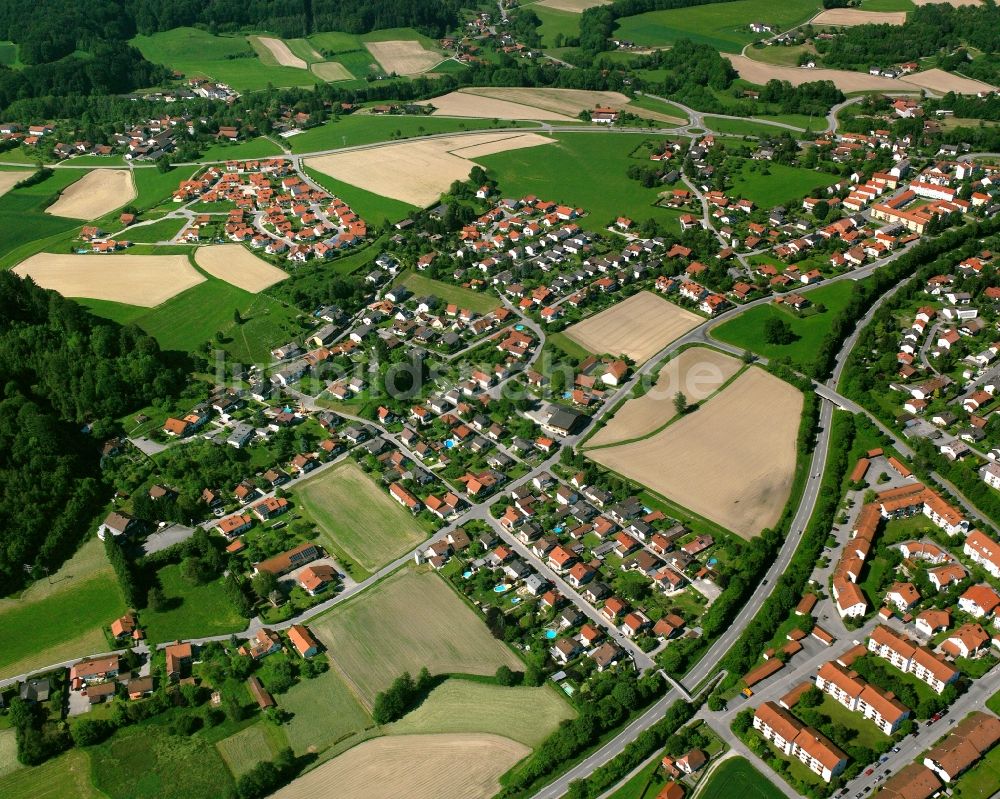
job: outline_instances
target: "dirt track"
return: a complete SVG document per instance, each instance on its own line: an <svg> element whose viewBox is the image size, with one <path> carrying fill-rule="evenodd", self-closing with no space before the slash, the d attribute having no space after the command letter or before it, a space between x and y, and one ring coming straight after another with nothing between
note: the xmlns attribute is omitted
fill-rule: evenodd
<svg viewBox="0 0 1000 799"><path fill-rule="evenodd" d="M63 190L58 200L47 208L45 212L56 216L84 220L96 219L128 203L137 196L131 171L127 169L96 169L87 173L80 179Z"/></svg>

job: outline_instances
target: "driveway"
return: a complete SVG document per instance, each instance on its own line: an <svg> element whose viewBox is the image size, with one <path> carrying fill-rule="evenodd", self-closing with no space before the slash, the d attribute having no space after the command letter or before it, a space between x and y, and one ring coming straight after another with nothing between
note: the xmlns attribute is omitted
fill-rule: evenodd
<svg viewBox="0 0 1000 799"><path fill-rule="evenodd" d="M143 543L143 549L145 556L154 553L186 540L194 534L196 528L178 524L171 524L150 535Z"/></svg>

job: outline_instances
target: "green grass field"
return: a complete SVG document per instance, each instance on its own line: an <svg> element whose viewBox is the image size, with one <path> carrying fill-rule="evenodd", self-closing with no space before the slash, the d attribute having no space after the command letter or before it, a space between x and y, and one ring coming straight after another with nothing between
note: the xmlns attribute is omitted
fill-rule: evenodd
<svg viewBox="0 0 1000 799"><path fill-rule="evenodd" d="M630 154L646 140L641 135L564 133L557 135L555 145L527 148L475 159L498 180L501 193L505 196L520 196L534 194L545 199L584 208L590 215L578 221L581 227L599 231L622 214L640 222L653 218L675 232L679 232L679 212L653 206L660 188L644 189L639 182L629 179L626 174L629 165L646 163L644 158L630 158ZM580 169L580 163L587 164L587 169Z"/></svg>
<svg viewBox="0 0 1000 799"><path fill-rule="evenodd" d="M316 79L310 72L301 69L266 64L258 57L245 37L237 35L217 36L195 28L181 27L149 35L136 36L131 42L148 60L168 66L183 73L188 77L201 76L225 83L239 91L254 91L264 89L270 84L280 87L302 86L309 87L315 85Z"/></svg>
<svg viewBox="0 0 1000 799"><path fill-rule="evenodd" d="M781 133L787 129L771 125L751 119L732 119L716 116L706 115L704 119L707 126L717 133L741 136L770 137Z"/></svg>
<svg viewBox="0 0 1000 799"><path fill-rule="evenodd" d="M675 117L685 124L690 121L686 112L674 103L663 101L640 95L630 99L629 105L655 112Z"/></svg>
<svg viewBox="0 0 1000 799"><path fill-rule="evenodd" d="M166 611L158 612L149 609L143 610L143 623L149 643L160 642L239 631L246 627L247 621L237 614L226 596L221 578L203 585L193 585L182 577L179 564L171 564L160 569L157 573L164 593L170 605Z"/></svg>
<svg viewBox="0 0 1000 799"><path fill-rule="evenodd" d="M425 666L433 674L461 673L491 675L503 664L519 670L522 664L511 650L491 636L484 623L445 583L436 573L404 568L356 597L312 621L310 626L316 636L327 646L330 658L362 701L371 704L377 692L384 689L405 670L415 675Z"/></svg>
<svg viewBox="0 0 1000 799"><path fill-rule="evenodd" d="M0 649L0 678L21 673L75 656L106 651L108 646L101 628L111 622L125 610L124 601L104 552L103 544L93 537L49 579L38 580L18 598L0 599L0 623L5 631L5 644Z"/></svg>
<svg viewBox="0 0 1000 799"><path fill-rule="evenodd" d="M971 769L960 777L957 782L953 783L953 796L959 799L979 799L992 796L1000 789L1000 748L995 747L988 753Z"/></svg>
<svg viewBox="0 0 1000 799"><path fill-rule="evenodd" d="M373 193L359 187L344 183L306 166L305 171L311 178L329 191L343 200L370 225L381 225L385 222L395 222L408 216L416 207L407 203Z"/></svg>
<svg viewBox="0 0 1000 799"><path fill-rule="evenodd" d="M309 751L321 751L357 732L371 726L373 722L368 714L350 691L336 669L332 668L315 678L300 681L281 697L281 708L292 714L292 718L284 727L290 745L297 754L303 754Z"/></svg>
<svg viewBox="0 0 1000 799"><path fill-rule="evenodd" d="M16 734L14 728L0 729L0 779L22 767L17 758L17 753Z"/></svg>
<svg viewBox="0 0 1000 799"><path fill-rule="evenodd" d="M762 37L749 31L749 23L757 21L772 24L783 30L805 21L821 9L818 0L787 0L778 4L767 0L736 0L732 2L718 3L692 7L649 12L620 19L614 35L646 46L665 46L685 38L710 45L724 52L738 53L744 45Z"/></svg>
<svg viewBox="0 0 1000 799"><path fill-rule="evenodd" d="M410 514L395 502L352 461L347 460L317 476L309 479L296 486L294 493L303 508L315 521L321 533L320 540L334 551L341 551L368 571L374 571L412 549L427 537L427 533Z"/></svg>
<svg viewBox="0 0 1000 799"><path fill-rule="evenodd" d="M1000 691L999 691L991 697L986 703L987 708L996 714L1000 715Z"/></svg>
<svg viewBox="0 0 1000 799"><path fill-rule="evenodd" d="M66 753L46 762L39 766L19 769L0 778L0 795L7 799L106 799L106 797L92 785L90 777L90 759L86 751L79 749L72 749Z"/></svg>
<svg viewBox="0 0 1000 799"><path fill-rule="evenodd" d="M660 761L655 759L644 767L611 795L608 799L653 799L665 781L656 775L660 765Z"/></svg>
<svg viewBox="0 0 1000 799"><path fill-rule="evenodd" d="M200 161L255 159L279 156L284 152L275 142L263 135L247 141L235 143L221 143L211 147L204 151L201 156Z"/></svg>
<svg viewBox="0 0 1000 799"><path fill-rule="evenodd" d="M785 795L743 757L733 757L720 764L703 785L697 794L698 799L780 799Z"/></svg>
<svg viewBox="0 0 1000 799"><path fill-rule="evenodd" d="M0 65L11 67L17 62L17 45L10 41L0 41Z"/></svg>
<svg viewBox="0 0 1000 799"><path fill-rule="evenodd" d="M536 14L543 24L537 29L542 38L542 47L547 49L556 47L555 37L561 33L564 39L580 37L580 22L581 14L533 4L527 7Z"/></svg>
<svg viewBox="0 0 1000 799"><path fill-rule="evenodd" d="M488 293L475 291L432 279L418 273L412 272L405 275L401 282L417 296L430 294L436 296L444 302L457 304L460 309L468 309L481 314L486 314L501 306L499 299L494 295Z"/></svg>
<svg viewBox="0 0 1000 799"><path fill-rule="evenodd" d="M214 744L234 777L238 777L245 773L262 761L271 760L286 744L283 729L262 720Z"/></svg>
<svg viewBox="0 0 1000 799"><path fill-rule="evenodd" d="M862 10L876 12L913 11L915 6L912 0L863 0L861 7Z"/></svg>
<svg viewBox="0 0 1000 799"><path fill-rule="evenodd" d="M775 163L770 163L745 161L741 172L734 176L732 191L738 196L742 196L765 208L769 208L781 204L789 205L812 193L817 189L831 185L840 180L837 176L800 167L793 167ZM766 169L768 175L754 170L754 167Z"/></svg>
<svg viewBox="0 0 1000 799"><path fill-rule="evenodd" d="M134 226L126 229L124 235L134 242L154 243L171 239L187 226L188 222L187 218L160 219L148 225Z"/></svg>
<svg viewBox="0 0 1000 799"><path fill-rule="evenodd" d="M171 735L158 725L147 724L122 729L106 742L91 749L93 782L95 786L112 799L208 799L226 794L234 786L229 772L216 748L203 737Z"/></svg>
<svg viewBox="0 0 1000 799"><path fill-rule="evenodd" d="M0 197L0 229L5 230L0 249L0 268L10 267L44 248L43 242L53 239L60 239L77 230L82 225L81 221L54 216L44 213L44 209L54 202L61 191L81 178L87 172L80 170L56 170L47 179L36 185L19 189L12 189Z"/></svg>
<svg viewBox="0 0 1000 799"><path fill-rule="evenodd" d="M537 747L564 720L575 716L574 711L553 687L504 687L458 679L450 679L434 689L423 703L400 720L383 729L390 734L471 733L479 732L492 733L514 739L531 747Z"/></svg>
<svg viewBox="0 0 1000 799"><path fill-rule="evenodd" d="M754 307L711 330L711 335L719 340L745 348L769 358L787 357L800 366L810 365L812 357L826 333L835 315L848 302L853 286L853 281L841 281L816 289L806 294L814 305L825 304L827 312L800 317L769 304ZM787 345L776 345L765 343L763 335L763 328L765 321L772 318L779 318L787 321L799 339Z"/></svg>

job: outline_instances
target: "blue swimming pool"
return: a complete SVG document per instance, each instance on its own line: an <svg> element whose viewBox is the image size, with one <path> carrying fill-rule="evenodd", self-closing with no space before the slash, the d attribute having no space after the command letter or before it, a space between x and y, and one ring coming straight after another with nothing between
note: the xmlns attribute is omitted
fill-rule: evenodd
<svg viewBox="0 0 1000 799"><path fill-rule="evenodd" d="M454 447L456 442L452 439L447 439L444 443L446 449L450 449Z"/></svg>
<svg viewBox="0 0 1000 799"><path fill-rule="evenodd" d="M462 576L466 579L470 578L473 574L472 570L467 570L463 572Z"/></svg>
<svg viewBox="0 0 1000 799"><path fill-rule="evenodd" d="M549 629L545 631L545 635L546 639L551 640L556 638L557 634L556 630Z"/></svg>
<svg viewBox="0 0 1000 799"><path fill-rule="evenodd" d="M494 592L499 594L507 591L512 587L508 584L497 584L493 589Z"/></svg>
<svg viewBox="0 0 1000 799"><path fill-rule="evenodd" d="M526 327L522 324L519 324L515 326L515 330L519 331L523 331Z"/></svg>

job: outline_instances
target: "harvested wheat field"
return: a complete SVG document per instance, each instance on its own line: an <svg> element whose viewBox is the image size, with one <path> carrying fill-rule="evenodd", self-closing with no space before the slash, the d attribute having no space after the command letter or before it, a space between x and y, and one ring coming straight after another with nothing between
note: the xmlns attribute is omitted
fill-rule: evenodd
<svg viewBox="0 0 1000 799"><path fill-rule="evenodd" d="M478 133L396 143L353 152L339 153L307 159L306 165L336 179L380 195L423 207L437 201L440 196L454 181L467 179L474 164L469 158L528 147L552 144L553 140L534 133Z"/></svg>
<svg viewBox="0 0 1000 799"><path fill-rule="evenodd" d="M657 434L634 443L588 451L588 457L748 539L777 521L790 494L796 459L796 441L803 402L801 393L790 385L754 366L705 404Z"/></svg>
<svg viewBox="0 0 1000 799"><path fill-rule="evenodd" d="M301 69L307 69L308 65L304 60L293 54L286 43L280 39L269 37L259 36L261 37L251 37L251 41L256 41L268 51L272 55L279 65L289 67Z"/></svg>
<svg viewBox="0 0 1000 799"><path fill-rule="evenodd" d="M63 190L58 200L46 209L46 213L62 217L85 220L95 219L128 203L137 196L130 169L96 169L86 174L80 179Z"/></svg>
<svg viewBox="0 0 1000 799"><path fill-rule="evenodd" d="M15 184L33 174L31 171L17 170L11 171L0 171L0 196L2 196L13 188Z"/></svg>
<svg viewBox="0 0 1000 799"><path fill-rule="evenodd" d="M410 799L488 799L500 789L498 778L531 751L527 746L497 735L477 734L442 734L438 735L408 735L380 738L362 743L297 779L273 795L273 799L394 799L404 795Z"/></svg>
<svg viewBox="0 0 1000 799"><path fill-rule="evenodd" d="M522 104L476 94L460 90L419 103L423 105L433 105L435 109L431 115L462 117L482 119L537 120L548 121L575 121L575 117Z"/></svg>
<svg viewBox="0 0 1000 799"><path fill-rule="evenodd" d="M353 75L340 63L335 61L324 62L313 64L311 68L313 73L322 80L329 82L334 82L353 79Z"/></svg>
<svg viewBox="0 0 1000 799"><path fill-rule="evenodd" d="M536 5L562 11L580 13L592 7L610 4L613 0L541 0Z"/></svg>
<svg viewBox="0 0 1000 799"><path fill-rule="evenodd" d="M425 72L439 63L443 60L442 54L425 49L420 42L408 40L396 40L398 41L366 42L365 46L386 72L401 75L410 75Z"/></svg>
<svg viewBox="0 0 1000 799"><path fill-rule="evenodd" d="M943 94L949 92L954 92L958 94L977 94L981 92L987 93L996 91L996 87L981 81L971 79L956 75L940 69L935 68L908 75L905 79L907 82L934 92Z"/></svg>
<svg viewBox="0 0 1000 799"><path fill-rule="evenodd" d="M205 280L189 263L185 255L86 255L41 253L33 256L14 268L14 272L22 276L29 275L39 286L56 291L64 296L105 300L143 307L154 307Z"/></svg>
<svg viewBox="0 0 1000 799"><path fill-rule="evenodd" d="M287 273L259 258L240 244L225 244L200 247L195 254L195 261L199 267L213 276L252 293L257 293L287 278Z"/></svg>
<svg viewBox="0 0 1000 799"><path fill-rule="evenodd" d="M701 323L702 318L647 291L643 291L571 326L564 331L567 336L586 349L596 354L626 355L638 364L643 363L669 343Z"/></svg>
<svg viewBox="0 0 1000 799"><path fill-rule="evenodd" d="M607 106L620 109L627 105L630 101L628 97L618 92L569 89L476 87L468 89L468 93L529 106L576 118L581 111L590 110L599 106Z"/></svg>
<svg viewBox="0 0 1000 799"><path fill-rule="evenodd" d="M901 80L873 76L865 73L833 69L809 69L787 66L772 65L756 61L745 56L722 53L731 62L741 78L752 83L764 84L773 79L789 81L794 87L807 82L830 80L843 92L896 90L905 92L910 90L917 91L916 87L912 86Z"/></svg>
<svg viewBox="0 0 1000 799"><path fill-rule="evenodd" d="M741 365L737 359L715 350L703 347L692 347L682 352L663 365L656 377L656 382L641 397L629 400L615 413L613 418L588 441L588 446L601 446L634 439L649 435L666 423L676 414L673 401L677 392L683 393L690 404L700 402L716 391L740 369Z"/></svg>
<svg viewBox="0 0 1000 799"><path fill-rule="evenodd" d="M878 24L901 25L906 22L906 12L874 12L848 8L836 8L823 11L813 18L812 24L819 25L854 26L868 24Z"/></svg>

